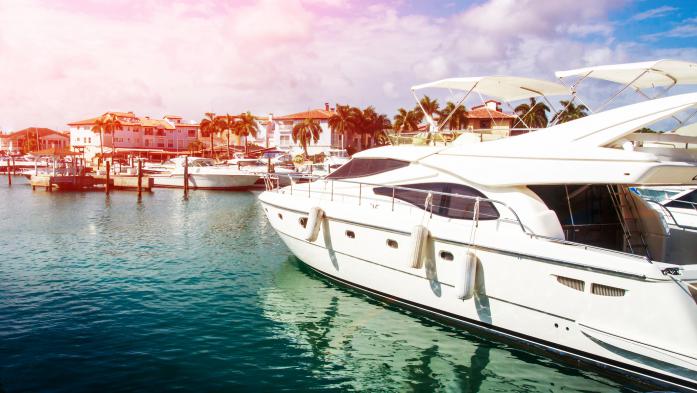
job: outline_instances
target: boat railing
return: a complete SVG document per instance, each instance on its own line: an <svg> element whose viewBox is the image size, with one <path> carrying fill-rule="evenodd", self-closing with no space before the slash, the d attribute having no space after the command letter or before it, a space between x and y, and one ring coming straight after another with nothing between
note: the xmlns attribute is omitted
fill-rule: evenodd
<svg viewBox="0 0 697 393"><path fill-rule="evenodd" d="M536 129L526 128L513 128L504 127L500 128L469 129L449 130L442 130L432 133L426 130L422 131L396 132L385 133L391 145L444 145L448 145L463 134L469 134L474 136L482 142L528 133Z"/></svg>
<svg viewBox="0 0 697 393"><path fill-rule="evenodd" d="M656 201L645 199L643 200L648 203L652 206L655 206L658 211L664 215L664 217L668 217L672 221L672 225L674 225L681 229L686 230L693 230L697 229L697 228L680 224L677 220L673 214L667 207ZM690 205L697 212L697 204L692 202L686 201L678 201L672 202L679 202Z"/></svg>
<svg viewBox="0 0 697 393"><path fill-rule="evenodd" d="M358 206L371 201L384 202L384 199L370 197L364 192L375 187L384 187L392 189L390 201L391 211L395 211L395 206L405 206L412 207L416 205L396 198L396 190L402 190L416 193L425 194L425 200L432 199L433 195L437 195L474 201L476 203L488 202L500 207L505 211L510 212L510 217L504 217L500 213L494 221L514 224L527 236L555 243L596 250L609 253L632 257L652 263L646 255L634 254L612 249L557 238L535 233L530 227L525 225L516 211L505 202L489 198L426 190L393 185L379 184L342 179L328 179L315 176L303 178L308 181L300 187L297 176L281 174L266 174L264 178L267 191L280 192L281 188L280 177L286 177L291 178L287 189L290 195L310 198L314 195L328 195L330 201L334 201L338 196L342 196L343 200L347 197L356 199ZM358 195L340 194L340 190L335 191L335 183L358 186ZM434 204L428 204L423 210L433 214L433 209L443 207L452 210L449 206L441 206ZM323 180L325 184L324 188L317 187L313 189L312 184L317 184L317 180ZM463 211L463 213L474 213L473 212ZM480 214L477 218L482 219Z"/></svg>
<svg viewBox="0 0 697 393"><path fill-rule="evenodd" d="M379 184L340 179L323 179L317 176L309 176L299 177L295 175L267 174L264 179L267 191L280 191L280 177L285 176L289 177L289 195L306 195L309 199L314 194L328 195L330 201L334 201L335 197L340 195L335 189L335 183L346 184L358 186L358 195L341 195L344 197L356 198L359 206L370 201L376 201L383 202L385 199L368 197L363 191L377 187L383 187L391 189L390 207L393 212L396 205L415 206L396 197L397 190L423 195L426 202L425 211L433 214L433 210L446 209L450 211L458 210L448 206L432 203L434 195L471 201L475 204L488 203L498 206L511 213L511 217L503 217L499 214L495 219L504 222L511 222L517 225L524 233L533 236L537 236L530 228L525 226L519 216L514 209L504 202L490 198L435 191L392 185ZM485 214L475 207L472 211L466 210L461 211L464 217L468 214L474 215L475 209L478 213L477 219L489 220L494 217L481 217ZM311 184L316 184L316 180L321 180L325 182L325 189L313 188ZM300 190L297 185L301 180L307 180L309 184Z"/></svg>

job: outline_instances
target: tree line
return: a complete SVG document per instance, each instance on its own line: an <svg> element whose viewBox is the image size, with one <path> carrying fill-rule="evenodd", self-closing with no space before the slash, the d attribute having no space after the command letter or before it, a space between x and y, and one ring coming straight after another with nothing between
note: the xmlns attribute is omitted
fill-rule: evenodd
<svg viewBox="0 0 697 393"><path fill-rule="evenodd" d="M459 130L466 129L468 125L468 112L465 106L448 101L441 109L438 100L425 95L413 109L399 108L391 121L387 115L378 113L372 105L363 109L347 105L337 104L335 111L328 120L329 129L345 141L345 145L349 150L358 151L377 145L388 144L387 130L392 130L398 133L418 131L427 114L437 124L448 130ZM254 116L248 111L233 116L229 114L219 115L208 111L200 122L200 136L206 138L210 138L211 155L213 155L214 136L225 137L227 142L227 155L231 158L230 137L234 135L244 139L246 152L248 152L248 136L256 137L259 132L259 126ZM548 113L552 110L544 103L530 97L529 102L518 105L514 109L517 119L514 124L513 128L545 128L550 123L562 123L589 115L586 105L577 105L568 100L561 100L559 105L563 108L549 119ZM292 141L303 148L304 154L308 157L308 146L319 141L322 128L316 120L308 118L294 125L291 133ZM103 157L103 135L112 133L123 128L121 123L114 114L107 113L96 120L91 131L100 134L100 152ZM201 150L205 147L198 139L189 146L189 150ZM355 140L357 145L352 145Z"/></svg>

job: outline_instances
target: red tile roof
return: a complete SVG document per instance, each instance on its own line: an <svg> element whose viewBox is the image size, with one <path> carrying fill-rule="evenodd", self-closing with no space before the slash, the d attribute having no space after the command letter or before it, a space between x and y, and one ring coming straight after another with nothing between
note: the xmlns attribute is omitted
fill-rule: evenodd
<svg viewBox="0 0 697 393"><path fill-rule="evenodd" d="M16 139L26 137L29 133L33 138L38 131L39 138L51 135L59 135L67 138L70 136L65 133L46 128L38 127L30 127L22 130L16 131L8 135L4 135L0 136L1 138Z"/></svg>
<svg viewBox="0 0 697 393"><path fill-rule="evenodd" d="M330 110L320 109L313 109L308 111L287 115L282 116L274 117L274 120L300 120L309 118L312 119L321 119L319 120L329 119L335 112Z"/></svg>
<svg viewBox="0 0 697 393"><path fill-rule="evenodd" d="M471 108L466 114L467 118L472 119L514 119L518 116L509 114L494 110L488 109L482 106Z"/></svg>
<svg viewBox="0 0 697 393"><path fill-rule="evenodd" d="M122 112L108 112L105 114L112 114L121 118L120 121L123 126L139 126L160 128L169 129L175 129L175 126L198 126L198 124L189 124L181 123L173 125L169 123L166 119L182 119L178 116L168 115L163 119L153 119L146 117L138 117L130 112L126 113ZM77 126L88 125L86 126L94 125L102 116L92 118L68 123L69 126Z"/></svg>

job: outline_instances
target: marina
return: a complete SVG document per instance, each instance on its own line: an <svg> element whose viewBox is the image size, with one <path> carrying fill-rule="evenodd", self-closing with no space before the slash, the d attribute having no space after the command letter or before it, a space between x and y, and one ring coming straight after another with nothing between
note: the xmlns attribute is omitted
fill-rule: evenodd
<svg viewBox="0 0 697 393"><path fill-rule="evenodd" d="M644 390L509 345L482 338L336 285L307 269L291 255L267 221L254 193L195 190L186 201L180 190L158 189L139 200L131 193L62 193L32 192L28 185L0 185L0 245L4 253L0 273L0 334L0 386L4 392L49 390L56 392L93 391L249 390L338 391L363 390L397 392L408 390L528 391L629 392Z"/></svg>
<svg viewBox="0 0 697 393"><path fill-rule="evenodd" d="M697 6L688 0L536 1L532 0L372 1L345 0L117 2L94 1L0 0L0 78L4 105L0 105L0 393L147 392L659 392L697 393Z"/></svg>

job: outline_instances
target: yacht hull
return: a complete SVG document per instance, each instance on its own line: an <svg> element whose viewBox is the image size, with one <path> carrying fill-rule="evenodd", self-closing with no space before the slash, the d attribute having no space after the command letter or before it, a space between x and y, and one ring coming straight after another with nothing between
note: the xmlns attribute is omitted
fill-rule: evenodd
<svg viewBox="0 0 697 393"><path fill-rule="evenodd" d="M574 317L554 312L553 308L544 308L506 296L498 287L505 284L497 281L505 271L508 280L529 280L531 291L539 291L542 304L556 300L547 298L547 291L531 274L539 275L541 267L532 262L527 266L521 266L521 256L492 251L479 252L478 287L473 298L464 301L457 298L452 280L447 278L453 274L431 258L421 270L407 268L379 246L386 237L404 244L408 242L409 233L386 232L382 229L359 223L328 219L324 220L317 241L309 242L302 239L303 229L296 222L307 214L300 210L286 209L274 204L265 203L262 193L262 201L269 220L293 254L313 269L334 280L389 301L433 316L446 322L485 332L549 354L615 372L635 381L689 391L697 391L697 384L689 376L694 374L694 366L689 356L677 356L660 349L641 347L639 354L632 341L597 329L598 322L590 318L583 322L583 313ZM356 232L361 241L357 243L343 235L348 228ZM444 245L434 240L427 253L434 254ZM462 252L467 246L450 244L450 250ZM544 273L543 279L547 279L553 272ZM362 251L351 252L349 247L358 248Z"/></svg>
<svg viewBox="0 0 697 393"><path fill-rule="evenodd" d="M233 189L240 189L253 186L260 177L255 175L239 174L232 175L224 174L207 174L203 175L197 174L189 174L188 184L191 189L210 189L214 190ZM183 188L184 180L183 175L173 174L175 175L158 176L153 174L154 184L155 187L171 188Z"/></svg>

